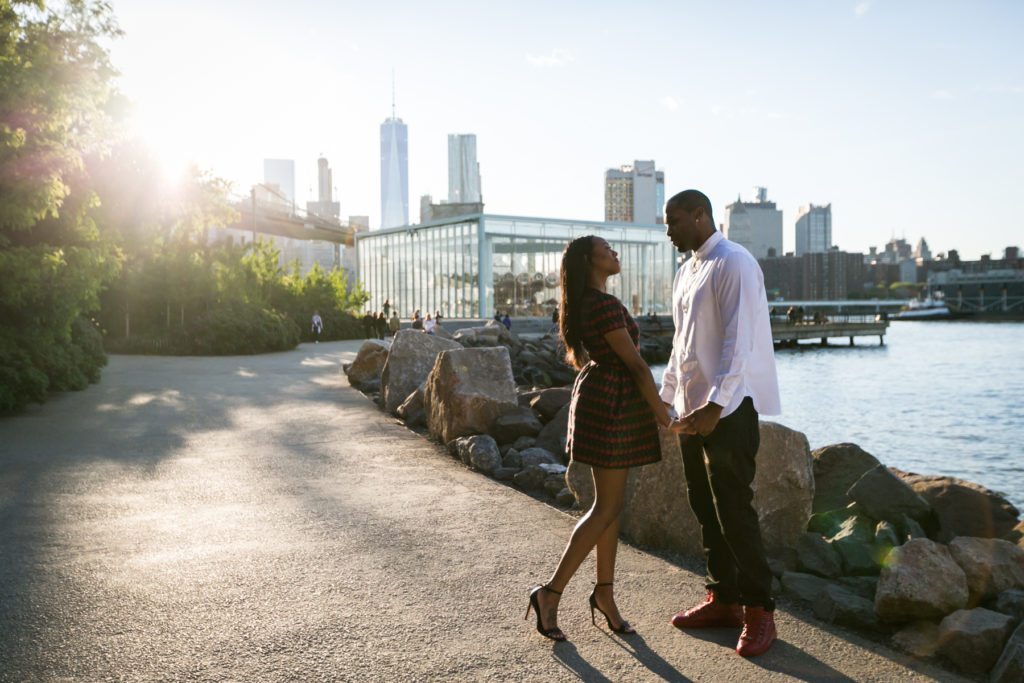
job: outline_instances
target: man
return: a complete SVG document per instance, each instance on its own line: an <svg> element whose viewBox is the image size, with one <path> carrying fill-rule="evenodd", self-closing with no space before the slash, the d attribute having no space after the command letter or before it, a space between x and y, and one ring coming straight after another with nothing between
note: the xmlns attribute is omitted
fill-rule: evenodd
<svg viewBox="0 0 1024 683"><path fill-rule="evenodd" d="M319 337L323 330L323 322L319 312L315 310L312 317L312 332L315 338L315 343L319 343Z"/></svg>
<svg viewBox="0 0 1024 683"><path fill-rule="evenodd" d="M772 579L762 543L757 514L752 505L755 458L759 445L758 414L779 414L780 402L763 274L751 254L716 231L710 200L700 191L687 190L672 197L666 205L667 235L679 252L694 252L676 273L673 289L673 318L675 325L672 354L663 378L661 398L683 416L673 430L679 433L689 501L701 527L708 569L707 598L702 604L676 614L671 623L680 628L744 626L736 650L748 658L766 652L776 638L771 591Z"/></svg>

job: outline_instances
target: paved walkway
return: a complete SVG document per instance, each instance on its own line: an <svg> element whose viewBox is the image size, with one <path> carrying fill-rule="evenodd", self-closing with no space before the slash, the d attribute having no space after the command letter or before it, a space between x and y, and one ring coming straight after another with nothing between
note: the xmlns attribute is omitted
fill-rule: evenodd
<svg viewBox="0 0 1024 683"><path fill-rule="evenodd" d="M791 680L838 681L957 680L937 669L911 670L902 657L865 640L818 626L803 613L779 610L781 641L763 658L747 661L733 654L734 631L684 635L667 624L671 613L701 597L701 580L693 572L627 546L621 550L618 592L621 608L642 635L621 639L587 621L591 563L565 592L561 624L572 640L556 646L540 638L522 618L528 588L549 574L575 521L569 516L464 468L440 448L384 416L360 394L347 387L339 366L358 346L352 343L329 343L258 357L184 358L113 357L99 386L60 396L20 417L0 419L0 681L190 680L231 681L605 680L740 681Z"/></svg>

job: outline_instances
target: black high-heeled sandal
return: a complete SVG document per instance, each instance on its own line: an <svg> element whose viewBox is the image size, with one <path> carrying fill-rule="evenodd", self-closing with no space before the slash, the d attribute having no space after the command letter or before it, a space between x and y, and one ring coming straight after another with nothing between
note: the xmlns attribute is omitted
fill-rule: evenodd
<svg viewBox="0 0 1024 683"><path fill-rule="evenodd" d="M636 630L624 619L618 629L614 627L607 613L598 606L596 596L596 588L602 586L612 586L614 583L596 583L593 591L590 596L589 601L592 617L592 624L596 625L596 619L595 610L600 611L605 618L609 629L618 634L635 634Z"/></svg>
<svg viewBox="0 0 1024 683"><path fill-rule="evenodd" d="M542 585L534 588L529 595L529 603L524 620L528 618L531 608L536 612L536 628L539 633L549 639L560 642L568 639L558 626L546 629L543 626L538 596L540 591L544 590L557 595L561 595L561 591L554 590L546 585Z"/></svg>

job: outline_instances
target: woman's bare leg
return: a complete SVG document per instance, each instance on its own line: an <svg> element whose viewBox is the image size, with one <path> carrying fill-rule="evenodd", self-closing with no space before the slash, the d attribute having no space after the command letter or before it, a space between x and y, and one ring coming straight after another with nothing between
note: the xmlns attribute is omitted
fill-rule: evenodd
<svg viewBox="0 0 1024 683"><path fill-rule="evenodd" d="M615 574L615 567L619 536L620 524L619 518L617 516L613 523L607 527L598 540L596 547L596 564L597 584L602 584L595 588L597 604L609 617L614 627L619 628L622 624L623 620L619 612L613 596L613 585Z"/></svg>
<svg viewBox="0 0 1024 683"><path fill-rule="evenodd" d="M593 506L576 525L555 571L547 585L561 592L609 527L614 525L617 533L619 515L623 507L627 469L611 469L595 467L592 470L594 483L595 497ZM552 627L557 624L557 610L560 596L547 591L539 591L538 602L541 608L543 621L546 627ZM611 559L614 566L614 551Z"/></svg>

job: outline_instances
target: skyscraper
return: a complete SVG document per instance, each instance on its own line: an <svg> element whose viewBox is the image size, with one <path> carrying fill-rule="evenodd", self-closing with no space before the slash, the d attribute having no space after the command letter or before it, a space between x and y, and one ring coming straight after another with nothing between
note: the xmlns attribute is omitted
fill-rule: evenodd
<svg viewBox="0 0 1024 683"><path fill-rule="evenodd" d="M806 253L821 253L829 251L832 245L832 226L831 203L821 206L810 204L799 206L795 229L795 255L800 256Z"/></svg>
<svg viewBox="0 0 1024 683"><path fill-rule="evenodd" d="M307 202L307 212L318 217L337 221L340 217L340 203L333 200L333 175L326 158L322 157L318 159L318 201Z"/></svg>
<svg viewBox="0 0 1024 683"><path fill-rule="evenodd" d="M293 208L295 203L295 161L288 159L264 159L264 184L275 188L283 196L277 198L282 204L287 203L289 208Z"/></svg>
<svg viewBox="0 0 1024 683"><path fill-rule="evenodd" d="M636 160L633 165L624 165L617 169L608 169L605 174L605 221L664 224L664 173L655 169L654 160L644 161Z"/></svg>
<svg viewBox="0 0 1024 683"><path fill-rule="evenodd" d="M476 151L477 147L475 134L448 134L448 181L449 185L448 198L448 203L481 203L481 180Z"/></svg>
<svg viewBox="0 0 1024 683"><path fill-rule="evenodd" d="M407 126L396 116L393 96L392 116L381 124L380 132L381 138L381 228L409 225L408 198L408 139Z"/></svg>
<svg viewBox="0 0 1024 683"><path fill-rule="evenodd" d="M743 246L757 259L782 255L783 245L783 222L782 211L777 209L775 203L767 200L767 189L762 187L754 187L755 202L744 202L738 197L735 203L726 206L725 235L728 239Z"/></svg>

